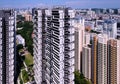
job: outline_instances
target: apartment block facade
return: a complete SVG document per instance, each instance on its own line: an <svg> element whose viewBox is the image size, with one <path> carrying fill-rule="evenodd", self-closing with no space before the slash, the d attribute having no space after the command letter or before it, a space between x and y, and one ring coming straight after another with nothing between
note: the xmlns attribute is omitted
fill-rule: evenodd
<svg viewBox="0 0 120 84"><path fill-rule="evenodd" d="M108 66L109 64L108 71L108 84L119 84L120 82L120 60L119 62L120 56L120 40L114 39L110 39L108 42Z"/></svg>
<svg viewBox="0 0 120 84"><path fill-rule="evenodd" d="M108 60L107 55L107 44L108 38L106 34L99 34L98 37L98 46L97 59L97 84L107 84L107 76L108 70L107 69L108 67L107 60L108 62L107 58Z"/></svg>
<svg viewBox="0 0 120 84"><path fill-rule="evenodd" d="M94 35L93 35L92 39L93 37L92 41L92 45L91 54L92 55L91 58L91 80L93 84L97 84L97 53L98 39L96 34Z"/></svg>
<svg viewBox="0 0 120 84"><path fill-rule="evenodd" d="M14 10L10 9L5 9L7 10L0 10L0 84L14 84L14 80L16 72L15 64L17 63L15 62L16 56L15 58L16 53L15 53L16 51L16 47L15 49L16 45L15 46L16 42L15 37L16 21L16 17L15 17L16 15Z"/></svg>
<svg viewBox="0 0 120 84"><path fill-rule="evenodd" d="M91 79L91 48L89 46L85 46L83 47L82 58L82 72L87 79Z"/></svg>
<svg viewBox="0 0 120 84"><path fill-rule="evenodd" d="M37 34L35 35L34 36L34 64L35 80L37 84L45 83L50 84L74 84L74 73L73 73L75 69L74 64L75 63L74 56L75 52L74 50L75 46L74 42L75 40L74 33L75 31L73 25L74 25L74 21L73 19L75 16L74 10L73 10L69 8L59 7L54 7L56 8L48 9L42 9L36 8L38 9L33 9L34 19L34 23L38 23L35 25L34 26L34 34ZM36 42L35 40L36 38Z"/></svg>
<svg viewBox="0 0 120 84"><path fill-rule="evenodd" d="M79 71L80 73L82 70L82 47L84 46L85 42L85 32L84 19L81 17L76 17L75 20L75 26L74 24L75 30L75 69Z"/></svg>
<svg viewBox="0 0 120 84"><path fill-rule="evenodd" d="M91 67L91 71L92 83L95 84L119 84L120 81L119 80L120 76L119 78L120 65L119 67L120 64L119 61L120 57L119 59L120 55L119 57L120 53L119 55L120 47L119 49L120 44L120 40L112 38L109 38L107 34L97 34L99 35L95 34L97 35L93 35L92 44L92 49L91 54L92 52Z"/></svg>
<svg viewBox="0 0 120 84"><path fill-rule="evenodd" d="M34 32L33 43L34 43L33 46L34 48L33 49L34 53L33 51L34 59L34 68L35 76L35 80L37 84L40 84L45 81L42 80L46 77L43 75L43 72L46 70L42 67L44 66L45 67L44 63L45 59L45 37L44 39L45 33L44 35L45 31L44 33L45 29L45 9L33 9L33 17L34 29L33 34Z"/></svg>

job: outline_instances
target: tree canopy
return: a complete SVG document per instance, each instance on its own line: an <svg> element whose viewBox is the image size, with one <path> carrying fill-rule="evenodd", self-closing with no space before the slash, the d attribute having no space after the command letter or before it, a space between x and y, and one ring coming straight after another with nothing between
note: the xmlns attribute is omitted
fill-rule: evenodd
<svg viewBox="0 0 120 84"><path fill-rule="evenodd" d="M28 50L32 55L33 53L33 40L31 35L32 35L33 30L33 26L32 22L30 22L24 21L26 22L22 22L18 24L17 23L18 27L23 27L23 29L17 31L17 34L20 34L25 40L25 44L28 48Z"/></svg>
<svg viewBox="0 0 120 84"><path fill-rule="evenodd" d="M76 84L91 84L90 81L86 79L82 73L80 75L79 71L76 71L74 72L75 76L75 81L74 79L75 83Z"/></svg>

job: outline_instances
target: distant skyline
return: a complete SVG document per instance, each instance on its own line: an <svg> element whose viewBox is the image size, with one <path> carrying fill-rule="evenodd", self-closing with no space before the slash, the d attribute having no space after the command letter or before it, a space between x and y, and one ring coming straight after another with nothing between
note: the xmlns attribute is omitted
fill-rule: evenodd
<svg viewBox="0 0 120 84"><path fill-rule="evenodd" d="M100 1L96 0L0 0L0 8L23 8L32 7L47 6L62 5L68 6L74 8L120 8L120 0L98 0Z"/></svg>

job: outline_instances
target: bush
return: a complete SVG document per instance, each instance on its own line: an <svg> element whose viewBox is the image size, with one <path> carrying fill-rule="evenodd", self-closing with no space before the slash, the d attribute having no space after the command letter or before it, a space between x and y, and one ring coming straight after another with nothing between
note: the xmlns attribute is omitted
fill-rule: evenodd
<svg viewBox="0 0 120 84"><path fill-rule="evenodd" d="M25 69L24 71L23 69L22 74L22 75L24 83L27 83L29 81L28 74Z"/></svg>
<svg viewBox="0 0 120 84"><path fill-rule="evenodd" d="M89 80L85 79L84 75L81 73L80 75L79 71L76 71L74 72L75 76L75 81L74 79L75 83L76 84L91 84Z"/></svg>
<svg viewBox="0 0 120 84"><path fill-rule="evenodd" d="M17 45L17 49L18 51L22 49L23 49L23 45L22 44L18 44L20 45Z"/></svg>

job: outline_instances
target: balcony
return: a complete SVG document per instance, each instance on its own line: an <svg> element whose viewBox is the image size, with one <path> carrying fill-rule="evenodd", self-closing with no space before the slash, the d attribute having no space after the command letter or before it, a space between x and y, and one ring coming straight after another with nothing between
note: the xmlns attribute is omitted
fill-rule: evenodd
<svg viewBox="0 0 120 84"><path fill-rule="evenodd" d="M66 83L64 84L69 84L70 80L68 77L68 74L65 74L64 77L64 79Z"/></svg>
<svg viewBox="0 0 120 84"><path fill-rule="evenodd" d="M0 32L0 38L2 38L2 34Z"/></svg>
<svg viewBox="0 0 120 84"><path fill-rule="evenodd" d="M2 51L2 47L0 47L0 51Z"/></svg>
<svg viewBox="0 0 120 84"><path fill-rule="evenodd" d="M9 32L9 36L12 37L13 37L14 33L15 32ZM0 36L0 38L1 38L1 37Z"/></svg>
<svg viewBox="0 0 120 84"><path fill-rule="evenodd" d="M0 40L0 46L2 44L2 40Z"/></svg>
<svg viewBox="0 0 120 84"><path fill-rule="evenodd" d="M71 49L69 50L73 50L75 48L75 44L73 43L72 43L67 46Z"/></svg>
<svg viewBox="0 0 120 84"><path fill-rule="evenodd" d="M46 65L49 67L50 67L50 65L47 61Z"/></svg>
<svg viewBox="0 0 120 84"><path fill-rule="evenodd" d="M9 60L9 65L12 66L13 66L14 60L12 59Z"/></svg>
<svg viewBox="0 0 120 84"><path fill-rule="evenodd" d="M70 47L65 47L66 52L67 51L70 50Z"/></svg>
<svg viewBox="0 0 120 84"><path fill-rule="evenodd" d="M0 34L2 32L2 28L0 26Z"/></svg>
<svg viewBox="0 0 120 84"><path fill-rule="evenodd" d="M2 64L0 64L0 74L2 74L2 70L1 72L2 68ZM2 63L1 61L0 63Z"/></svg>
<svg viewBox="0 0 120 84"><path fill-rule="evenodd" d="M14 59L14 54L11 54L11 57L9 58Z"/></svg>
<svg viewBox="0 0 120 84"><path fill-rule="evenodd" d="M70 66L74 65L75 61L73 57L72 59L69 59L68 62L70 65Z"/></svg>
<svg viewBox="0 0 120 84"><path fill-rule="evenodd" d="M65 28L70 28L70 25L69 25L65 23L64 27L65 25Z"/></svg>
<svg viewBox="0 0 120 84"><path fill-rule="evenodd" d="M36 16L42 16L42 10L37 10L36 14L38 15Z"/></svg>
<svg viewBox="0 0 120 84"><path fill-rule="evenodd" d="M75 41L75 39L74 35L70 36L67 38L70 39L70 43L71 42Z"/></svg>
<svg viewBox="0 0 120 84"><path fill-rule="evenodd" d="M42 28L39 28L38 31L38 33L42 33Z"/></svg>
<svg viewBox="0 0 120 84"><path fill-rule="evenodd" d="M67 75L71 72L67 69L69 68L65 68L64 70L66 75L67 73Z"/></svg>
<svg viewBox="0 0 120 84"><path fill-rule="evenodd" d="M38 35L38 39L42 38L42 34L40 32Z"/></svg>
<svg viewBox="0 0 120 84"><path fill-rule="evenodd" d="M14 81L13 83L14 79L12 76L13 76L13 75L9 77L9 82L10 84L14 84Z"/></svg>
<svg viewBox="0 0 120 84"><path fill-rule="evenodd" d="M66 62L65 61L65 66L68 67L70 66L70 63Z"/></svg>
<svg viewBox="0 0 120 84"><path fill-rule="evenodd" d="M13 31L14 30L14 26L9 26L9 31Z"/></svg>
<svg viewBox="0 0 120 84"><path fill-rule="evenodd" d="M68 77L71 81L74 80L74 74L70 74Z"/></svg>
<svg viewBox="0 0 120 84"><path fill-rule="evenodd" d="M60 19L64 19L64 13L60 13Z"/></svg>
<svg viewBox="0 0 120 84"><path fill-rule="evenodd" d="M9 73L10 78L15 74L13 73L15 72L11 71Z"/></svg>
<svg viewBox="0 0 120 84"><path fill-rule="evenodd" d="M59 15L59 11L52 11L52 15L60 16Z"/></svg>
<svg viewBox="0 0 120 84"><path fill-rule="evenodd" d="M42 27L42 24L37 22L37 24L39 28Z"/></svg>
<svg viewBox="0 0 120 84"><path fill-rule="evenodd" d="M13 25L14 24L14 20L9 20L9 25Z"/></svg>
<svg viewBox="0 0 120 84"><path fill-rule="evenodd" d="M70 18L70 15L65 15L65 18Z"/></svg>
<svg viewBox="0 0 120 84"><path fill-rule="evenodd" d="M2 22L0 17L0 28L2 26Z"/></svg>
<svg viewBox="0 0 120 84"><path fill-rule="evenodd" d="M72 58L75 56L75 51L74 50L69 52L68 53L69 57Z"/></svg>
<svg viewBox="0 0 120 84"><path fill-rule="evenodd" d="M75 33L75 29L73 28L69 28L70 34L74 34Z"/></svg>
<svg viewBox="0 0 120 84"><path fill-rule="evenodd" d="M9 71L13 71L14 70L14 66L12 65L10 66L9 67Z"/></svg>
<svg viewBox="0 0 120 84"><path fill-rule="evenodd" d="M13 42L12 44L11 42L9 45L9 48L13 48L14 46Z"/></svg>
<svg viewBox="0 0 120 84"><path fill-rule="evenodd" d="M12 54L14 51L13 47L12 49L9 49L9 54Z"/></svg>
<svg viewBox="0 0 120 84"><path fill-rule="evenodd" d="M13 36L12 38L11 36L9 39L9 42L13 42L14 40Z"/></svg>
<svg viewBox="0 0 120 84"><path fill-rule="evenodd" d="M12 17L9 17L10 20L14 20L14 17L10 16Z"/></svg>
<svg viewBox="0 0 120 84"><path fill-rule="evenodd" d="M69 58L71 57L67 54L65 54L65 58Z"/></svg>
<svg viewBox="0 0 120 84"><path fill-rule="evenodd" d="M42 21L42 17L38 17L37 20L37 21L41 22Z"/></svg>
<svg viewBox="0 0 120 84"><path fill-rule="evenodd" d="M65 39L65 43L69 43L70 41L70 39L66 38Z"/></svg>
<svg viewBox="0 0 120 84"><path fill-rule="evenodd" d="M50 71L47 67L46 70L49 75L50 73Z"/></svg>
<svg viewBox="0 0 120 84"><path fill-rule="evenodd" d="M49 81L50 79L50 77L47 73L46 76Z"/></svg>
<svg viewBox="0 0 120 84"><path fill-rule="evenodd" d="M69 35L70 33L70 31L65 31L65 35Z"/></svg>

